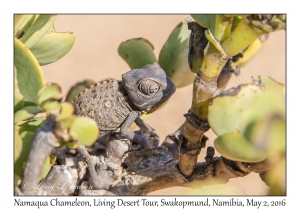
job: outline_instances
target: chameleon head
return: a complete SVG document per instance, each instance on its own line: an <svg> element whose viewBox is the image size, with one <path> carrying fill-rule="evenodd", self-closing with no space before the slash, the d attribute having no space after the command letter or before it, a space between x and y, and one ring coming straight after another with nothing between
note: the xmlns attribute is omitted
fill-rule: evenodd
<svg viewBox="0 0 300 210"><path fill-rule="evenodd" d="M122 83L131 101L138 109L144 113L150 113L154 111L164 102L169 99L174 92L175 92L176 88L174 84L171 80L165 73L163 69L156 63L148 64L140 69L133 69L126 73L122 75Z"/></svg>

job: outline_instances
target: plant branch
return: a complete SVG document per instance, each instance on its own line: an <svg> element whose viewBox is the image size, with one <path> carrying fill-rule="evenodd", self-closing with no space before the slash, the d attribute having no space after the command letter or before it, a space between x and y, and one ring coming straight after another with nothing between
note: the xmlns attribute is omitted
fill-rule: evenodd
<svg viewBox="0 0 300 210"><path fill-rule="evenodd" d="M51 153L55 147L59 146L58 141L55 136L52 132L55 127L55 115L49 115L45 122L36 132L28 157L24 171L22 183L22 189L24 194L29 195L39 195L40 191L33 187L33 185L37 185L40 181L41 176L44 164L47 158Z"/></svg>
<svg viewBox="0 0 300 210"><path fill-rule="evenodd" d="M202 182L205 186L207 180L214 180L223 181L224 184L230 179L245 176L259 168L261 169L256 172L267 170L261 167L263 163L252 164L252 167L246 171L243 170L247 164L231 161L222 157L213 157L214 153L214 149L212 147L208 147L207 152L206 161L197 163L191 176L187 178L183 176L177 166L177 161L173 161L159 166L138 171L134 173L128 173L123 175L123 179L116 185L107 191L106 195L146 195L154 191L171 187L180 186L189 187L190 183L197 180L197 184L201 185Z"/></svg>
<svg viewBox="0 0 300 210"><path fill-rule="evenodd" d="M179 160L178 165L181 173L188 177L192 174L197 162L197 158L200 152L201 148L205 147L205 143L207 139L204 134L209 128L207 120L208 108L210 101L217 90L217 80L223 68L230 57L223 51L219 41L215 39L209 31L205 31L206 38L210 41L206 47L207 51L203 58L203 50L196 39L190 39L190 45L194 51L190 51L189 55L189 59L193 58L193 60L202 60L200 71L198 72L193 84L193 96L191 108L186 115L186 120L184 126L182 140L179 151ZM192 31L191 35L203 33L203 27L197 27L197 23L189 23L189 27Z"/></svg>
<svg viewBox="0 0 300 210"><path fill-rule="evenodd" d="M93 185L96 190L101 189L102 186L99 178L96 172L95 167L94 161L89 154L84 145L79 145L77 149L78 149L79 153L80 153L87 163L88 164L88 168Z"/></svg>
<svg viewBox="0 0 300 210"><path fill-rule="evenodd" d="M172 153L163 146L157 147L152 149L132 150L134 147L129 140L121 140L115 139L111 136L105 155L95 156L90 156L85 148L80 147L78 150L82 153L88 163L88 166L82 164L80 156L75 156L71 158L74 163L70 163L70 157L67 157L67 165L54 165L51 170L41 184L44 186L57 186L53 189L45 189L39 192L40 195L72 195L76 194L83 195L146 195L154 191L171 187L180 186L190 187L190 182L197 181L197 184L207 185L206 180L222 180L225 184L229 179L245 176L251 172L261 173L269 169L268 161L257 163L244 163L232 161L222 157L214 157L214 147L208 147L205 162L197 162L192 173L189 177L184 176L178 168L178 150L172 150ZM168 135L162 145L172 148L179 144L181 137L177 138L177 135ZM93 170L98 178L94 179L91 175ZM96 189L97 184L95 180L102 184ZM88 167L89 173L85 173ZM68 185L62 185L62 183L68 183ZM75 189L80 189L77 193ZM21 190L18 195L23 193ZM83 181L90 180L90 182Z"/></svg>

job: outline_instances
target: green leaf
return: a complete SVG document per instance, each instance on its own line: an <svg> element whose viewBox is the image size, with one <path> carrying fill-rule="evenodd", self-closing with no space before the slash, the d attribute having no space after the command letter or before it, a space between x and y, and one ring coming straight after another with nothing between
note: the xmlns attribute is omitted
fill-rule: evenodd
<svg viewBox="0 0 300 210"><path fill-rule="evenodd" d="M43 167L42 173L41 176L42 181L48 174L51 168L52 164L50 162L50 156L48 156Z"/></svg>
<svg viewBox="0 0 300 210"><path fill-rule="evenodd" d="M21 93L24 97L24 102L29 102L36 103L36 96L38 92L42 87L45 83L44 77L40 68L39 64L33 54L28 50L24 44L17 39L15 37L14 46L14 63L17 71L17 75L18 85Z"/></svg>
<svg viewBox="0 0 300 210"><path fill-rule="evenodd" d="M254 42L253 42L243 51L242 56L243 57L238 58L238 60L233 62L233 66L234 66L242 67L247 65L263 48L268 39L269 36L265 35L263 35L265 38L266 39L262 41L261 38L256 39ZM238 67L234 67L236 68Z"/></svg>
<svg viewBox="0 0 300 210"><path fill-rule="evenodd" d="M78 147L78 143L73 141L69 141L71 142L67 142L66 145L68 148L73 149L77 149Z"/></svg>
<svg viewBox="0 0 300 210"><path fill-rule="evenodd" d="M44 86L44 87L40 89L37 95L37 101L39 105L43 105L45 103L49 101L54 101L52 100L58 101L62 100L63 96L61 92L62 91L60 86L58 84L54 83L48 83L48 84Z"/></svg>
<svg viewBox="0 0 300 210"><path fill-rule="evenodd" d="M16 187L20 185L22 180L22 178L16 174L14 172L14 187Z"/></svg>
<svg viewBox="0 0 300 210"><path fill-rule="evenodd" d="M35 21L36 15L28 15L28 16L25 21L25 23L20 30L20 32L21 30L23 34L24 33L22 36L26 33L27 33L28 29L32 26L33 22Z"/></svg>
<svg viewBox="0 0 300 210"><path fill-rule="evenodd" d="M16 15L15 17L16 22L15 27L15 37L19 39L24 35L31 26L33 23L36 17L36 15Z"/></svg>
<svg viewBox="0 0 300 210"><path fill-rule="evenodd" d="M175 61L174 64L172 73L170 77L176 86L178 88L186 86L190 84L194 81L195 77L195 75L190 69L189 64L188 66L188 61L187 59L189 50L187 46L178 56Z"/></svg>
<svg viewBox="0 0 300 210"><path fill-rule="evenodd" d="M15 69L14 82L14 112L15 112L22 108L24 104L24 98L20 91L18 86L18 82L16 76L16 71Z"/></svg>
<svg viewBox="0 0 300 210"><path fill-rule="evenodd" d="M224 195L229 195L233 196L234 195L238 195L238 192L233 188L229 186L224 184L224 181L220 179L221 180L216 179L213 179L209 180L205 180L197 181L193 181L188 184L186 188L181 195L194 195L199 196L203 195L210 196L215 195L219 196Z"/></svg>
<svg viewBox="0 0 300 210"><path fill-rule="evenodd" d="M48 101L44 103L42 103L44 104L40 106L48 113L55 111L60 109L61 104L60 101Z"/></svg>
<svg viewBox="0 0 300 210"><path fill-rule="evenodd" d="M68 128L70 128L76 118L74 118L76 117L72 115L67 117L66 117L62 119L59 119L59 122L58 122L60 126L61 129Z"/></svg>
<svg viewBox="0 0 300 210"><path fill-rule="evenodd" d="M283 157L275 163L277 164L265 173L265 180L267 184L270 188L269 189L268 195L273 196L286 196L286 179L287 181L286 172L286 168L287 170L286 164L287 162L285 157Z"/></svg>
<svg viewBox="0 0 300 210"><path fill-rule="evenodd" d="M233 21L232 24L231 31L234 31L235 29L238 25L240 21L241 21L243 17L240 15L234 15Z"/></svg>
<svg viewBox="0 0 300 210"><path fill-rule="evenodd" d="M247 162L258 162L262 161L267 157L267 153L257 148L243 136L243 134L236 132L232 133L230 133L224 134L220 136L214 141L214 145L217 151L223 156L228 159L236 161Z"/></svg>
<svg viewBox="0 0 300 210"><path fill-rule="evenodd" d="M195 77L191 71L189 67L188 63L189 43L190 31L187 26L187 21L182 21L179 25L178 24L171 33L163 47L160 52L159 57L159 63L161 67L165 70L166 74L170 77L177 87L182 87L188 85L192 83Z"/></svg>
<svg viewBox="0 0 300 210"><path fill-rule="evenodd" d="M22 151L14 166L15 172L17 176L21 177L23 176L24 166L28 158L28 157L31 147L34 137L34 132L26 131L20 134L21 139L22 137L23 146ZM51 167L50 160L50 159L48 156L44 165L42 173L41 178L44 178L48 173Z"/></svg>
<svg viewBox="0 0 300 210"><path fill-rule="evenodd" d="M261 76L261 80L264 85L266 90L271 93L273 93L277 95L282 98L286 97L285 96L285 93L286 89L284 85L276 81L270 77L266 76L262 77Z"/></svg>
<svg viewBox="0 0 300 210"><path fill-rule="evenodd" d="M254 102L260 93L261 95L263 91L260 86L252 84L248 84L246 85L239 85L238 87L225 91L220 95L215 97L212 102L208 108L208 121L211 127L215 133L219 136L226 133L230 133L242 130L243 126L243 122L245 118L242 117L243 113L249 112L249 107L251 107Z"/></svg>
<svg viewBox="0 0 300 210"><path fill-rule="evenodd" d="M22 177L23 175L23 170L24 164L27 160L30 150L32 142L34 137L34 133L33 132L29 132L25 131L20 134L21 139L22 137L23 143L22 151L19 157L15 163L14 168L15 173L19 176Z"/></svg>
<svg viewBox="0 0 300 210"><path fill-rule="evenodd" d="M74 112L74 108L72 104L68 102L65 102L61 104L61 108L59 116L55 119L58 121L59 121L63 119L65 119L71 116L72 116L73 112Z"/></svg>
<svg viewBox="0 0 300 210"><path fill-rule="evenodd" d="M14 28L15 36L16 34L21 27L24 22L25 22L26 18L30 17L28 16L30 15L14 15Z"/></svg>
<svg viewBox="0 0 300 210"><path fill-rule="evenodd" d="M55 110L59 110L61 105L61 101L63 97L62 93L61 92L61 88L58 84L54 83L49 83L46 85L38 92L37 97L38 104L48 113Z"/></svg>
<svg viewBox="0 0 300 210"><path fill-rule="evenodd" d="M191 17L200 25L205 28L207 28L212 32L210 33L214 34L215 28L216 19L216 15L214 14L191 14Z"/></svg>
<svg viewBox="0 0 300 210"><path fill-rule="evenodd" d="M264 92L264 93L258 96L255 101L250 104L252 105L248 107L247 112L243 113L241 116L242 121L242 125L246 126L251 123L255 122L269 115L273 115L276 114L285 118L285 103L284 98L280 98L273 94L268 92Z"/></svg>
<svg viewBox="0 0 300 210"><path fill-rule="evenodd" d="M42 39L42 38L51 28L53 24L55 19L56 19L56 15L39 15L36 19L32 25L27 31L20 39L20 41L24 43L26 46L29 49Z"/></svg>
<svg viewBox="0 0 300 210"><path fill-rule="evenodd" d="M275 155L279 156L286 153L286 123L285 119L275 118L270 121L267 128L269 129L269 135L267 136L268 140L268 143L267 148L270 155ZM261 140L264 140L262 137Z"/></svg>
<svg viewBox="0 0 300 210"><path fill-rule="evenodd" d="M73 139L78 141L79 144L82 144L86 146L91 146L97 139L99 131L98 127L96 122L90 118L86 117L77 117L71 126L70 130L70 134L73 138Z"/></svg>
<svg viewBox="0 0 300 210"><path fill-rule="evenodd" d="M75 36L72 33L68 32L62 33L52 32L48 32L48 33L44 35L42 39L34 45L31 49L32 53L34 54L38 61L40 65L45 65L56 61L60 59L68 53L71 49L73 45L75 40Z"/></svg>
<svg viewBox="0 0 300 210"><path fill-rule="evenodd" d="M90 87L92 85L96 83L92 80L85 80L82 82L80 82L74 85L69 91L66 97L66 101L71 102L75 99L76 96L86 88Z"/></svg>
<svg viewBox="0 0 300 210"><path fill-rule="evenodd" d="M161 67L165 70L166 74L170 77L173 75L174 71L174 67L176 60L183 52L188 51L189 41L190 31L188 28L187 23L186 21L182 21L181 23L177 25L173 31L172 31L164 45L161 50L159 56L159 63ZM187 56L186 55L186 59L181 61L182 62L188 62Z"/></svg>
<svg viewBox="0 0 300 210"><path fill-rule="evenodd" d="M14 114L14 122L15 124L22 121L27 120L35 116L37 113L42 112L42 109L38 108L40 107L34 106L28 106L26 107L25 107L21 109Z"/></svg>
<svg viewBox="0 0 300 210"><path fill-rule="evenodd" d="M141 68L147 64L150 64L157 63L157 60L155 55L153 51L155 49L154 48L151 42L144 38L134 38L121 43L118 49L118 51L119 55L123 58L130 67L132 69L136 69Z"/></svg>
<svg viewBox="0 0 300 210"><path fill-rule="evenodd" d="M15 125L14 128L14 161L15 161L19 158L22 151L23 143L23 142L19 134L19 130L18 126Z"/></svg>
<svg viewBox="0 0 300 210"><path fill-rule="evenodd" d="M20 129L20 133L25 132L23 131L28 131L35 132L37 129L38 128L42 125L46 118L47 117L39 117L31 119L30 119L24 123L20 125L19 124Z"/></svg>
<svg viewBox="0 0 300 210"><path fill-rule="evenodd" d="M264 115L258 119L254 122L249 124L245 129L244 135L255 147L268 152L268 156L273 156L273 159L277 159L279 155L280 156L285 153L286 146L285 144L286 140L285 135L286 137L286 133L285 126L286 128L285 119L281 116L277 115L276 112L268 115Z"/></svg>

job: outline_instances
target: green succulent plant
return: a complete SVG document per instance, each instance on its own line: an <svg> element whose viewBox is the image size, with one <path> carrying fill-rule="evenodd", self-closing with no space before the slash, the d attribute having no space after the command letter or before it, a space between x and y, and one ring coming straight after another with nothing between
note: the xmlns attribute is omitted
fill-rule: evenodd
<svg viewBox="0 0 300 210"><path fill-rule="evenodd" d="M278 30L285 29L285 15L236 15L192 14L190 18L183 21L173 30L161 50L157 60L153 50L153 44L145 38L131 39L121 43L118 50L119 54L131 68L139 68L146 64L158 62L175 84L177 88L183 87L192 83L196 76L202 80L211 84L218 82L217 86L219 95L215 96L215 89L208 90L203 87L194 88L194 93L191 113L203 121L207 121L218 137L214 142L216 150L230 160L246 162L260 162L268 158L274 162L285 157L285 103L284 86L268 77L261 78L260 84L250 84L242 85L222 93L230 77L224 77L220 74L227 71L238 73L239 69L247 64L262 48L268 39L270 33Z"/></svg>
<svg viewBox="0 0 300 210"><path fill-rule="evenodd" d="M59 84L51 83L46 84L41 66L57 61L67 54L71 49L75 40L74 34L70 32L56 32L54 28L54 23L56 15L34 15L15 15L14 34L15 35L14 42L14 77L14 122L15 126L14 141L14 147L15 172L17 179L21 179L23 172L23 166L27 159L33 139L38 128L42 126L48 115L56 112L56 129L53 131L60 140L62 145L67 145L68 142L73 142L73 147L79 144L90 146L96 139L98 135L98 128L96 124L93 120L82 117L77 117L73 116L73 106L67 102L62 103L63 96ZM41 178L46 176L52 165L50 155L46 160Z"/></svg>

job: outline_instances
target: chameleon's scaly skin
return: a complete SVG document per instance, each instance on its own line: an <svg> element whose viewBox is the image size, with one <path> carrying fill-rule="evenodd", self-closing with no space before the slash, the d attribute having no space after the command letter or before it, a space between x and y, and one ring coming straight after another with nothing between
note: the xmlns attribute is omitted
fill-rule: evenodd
<svg viewBox="0 0 300 210"><path fill-rule="evenodd" d="M122 81L113 80L111 79L102 81L93 85L82 92L75 98L73 102L75 115L89 117L93 119L97 122L100 132L99 138L100 137L110 132L120 128L122 133L130 140L135 140L140 142L144 142L141 137L134 136L134 134L128 131L129 126L143 113L149 113L154 111L174 93L176 89L170 78L167 77L163 69L156 63L152 64L149 64L140 69L134 69L122 75ZM154 131L151 127L147 126L139 120L137 124L142 126L145 131L150 133Z"/></svg>
<svg viewBox="0 0 300 210"><path fill-rule="evenodd" d="M120 81L114 80L105 80L100 82L93 85L79 94L73 102L75 111L75 115L83 116L87 116L93 119L97 122L100 131L112 131L117 129L120 125L127 117L134 107L132 105L130 106L127 94L122 85Z"/></svg>

